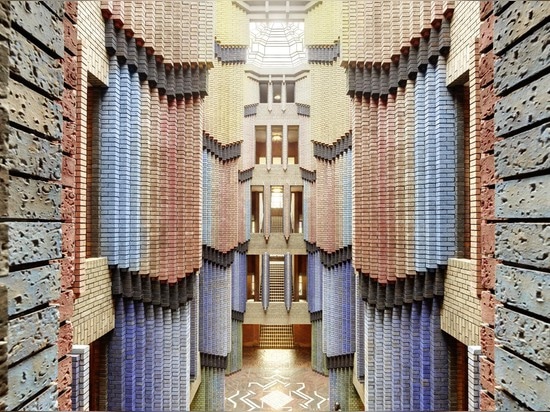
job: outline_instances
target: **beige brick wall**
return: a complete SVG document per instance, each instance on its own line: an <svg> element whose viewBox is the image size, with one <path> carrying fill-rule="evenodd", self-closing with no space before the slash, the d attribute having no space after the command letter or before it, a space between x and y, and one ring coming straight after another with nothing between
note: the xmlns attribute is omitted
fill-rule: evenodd
<svg viewBox="0 0 550 412"><path fill-rule="evenodd" d="M114 328L114 307L111 294L111 279L106 258L94 258L86 260L86 271L87 277L86 290L76 302L72 321L74 329L74 338L73 340L75 344L89 344L107 333Z"/></svg>
<svg viewBox="0 0 550 412"><path fill-rule="evenodd" d="M100 1L95 1L84 1L78 2L78 18L77 27L78 37L82 42L83 47L82 60L83 70L88 72L104 85L108 84L108 58L105 47L105 37L104 20L101 13L100 5Z"/></svg>
<svg viewBox="0 0 550 412"><path fill-rule="evenodd" d="M305 33L304 38L305 45L332 44L341 37L342 25L342 17L343 9L341 0L325 0L310 10L306 17L304 24Z"/></svg>
<svg viewBox="0 0 550 412"><path fill-rule="evenodd" d="M236 6L232 0L216 0L216 12L215 35L216 41L219 41L223 45L249 45L249 22L245 11L241 8Z"/></svg>
<svg viewBox="0 0 550 412"><path fill-rule="evenodd" d="M469 206L465 205L470 215L470 259L450 259L446 279L444 304L442 310L442 328L458 340L467 345L478 345L481 320L480 300L478 294L480 290L480 217L480 176L479 171L480 147L479 72L478 74L479 51L478 41L480 22L479 16L480 6L478 2L458 1L455 5L455 10L451 25L451 50L448 58L447 85L457 85L469 81L469 137L470 141L469 150L470 161L468 174L470 193Z"/></svg>
<svg viewBox="0 0 550 412"><path fill-rule="evenodd" d="M245 77L244 66L239 64L224 64L216 62L209 75L209 94L204 101L204 130L220 142L225 144L240 141L243 137L244 87Z"/></svg>
<svg viewBox="0 0 550 412"><path fill-rule="evenodd" d="M447 72L447 84L451 84L461 76L468 72L470 65L471 58L475 53L475 39L479 36L480 20L479 16L480 8L479 2L475 1L457 1L455 5L455 10L451 24L451 47L448 59Z"/></svg>
<svg viewBox="0 0 550 412"><path fill-rule="evenodd" d="M311 107L311 115L310 119L311 129L311 139L316 141L330 144L334 142L351 129L350 107L352 103L348 95L346 95L347 81L344 69L335 63L332 65L316 64L310 65L311 91L310 97Z"/></svg>
<svg viewBox="0 0 550 412"><path fill-rule="evenodd" d="M474 263L470 260L460 259L450 259L445 284L445 295L441 315L441 328L465 345L478 345L480 337L481 314L480 303L477 294L477 276Z"/></svg>

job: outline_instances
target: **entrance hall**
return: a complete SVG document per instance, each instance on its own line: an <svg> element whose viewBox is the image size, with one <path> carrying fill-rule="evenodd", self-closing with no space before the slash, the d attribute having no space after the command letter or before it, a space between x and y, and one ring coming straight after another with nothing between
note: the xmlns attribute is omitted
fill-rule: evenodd
<svg viewBox="0 0 550 412"><path fill-rule="evenodd" d="M330 410L328 398L328 377L311 370L311 352L309 348L278 349L264 349L248 347L243 349L243 361L242 370L226 377L225 386L225 411L233 411L291 410L296 411L306 410L313 411L323 411Z"/></svg>

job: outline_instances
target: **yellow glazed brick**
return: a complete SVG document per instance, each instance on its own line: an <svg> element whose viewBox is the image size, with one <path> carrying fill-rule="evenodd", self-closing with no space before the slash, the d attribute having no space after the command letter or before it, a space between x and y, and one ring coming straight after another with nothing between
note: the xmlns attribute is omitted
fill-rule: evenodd
<svg viewBox="0 0 550 412"><path fill-rule="evenodd" d="M243 65L231 64L224 64L217 62L210 71L209 80L209 93L212 98L206 97L204 103L205 109L204 130L220 142L225 144L236 142L242 140L243 133L244 87L245 77Z"/></svg>
<svg viewBox="0 0 550 412"><path fill-rule="evenodd" d="M76 301L72 321L74 329L74 337L73 342L76 344L89 344L107 333L114 328L114 307L111 294L111 279L106 258L86 259L86 273L89 280L86 285L86 291Z"/></svg>
<svg viewBox="0 0 550 412"><path fill-rule="evenodd" d="M342 0L324 0L323 2L316 5L309 11L304 22L304 40L306 45L333 44L340 37L342 20Z"/></svg>
<svg viewBox="0 0 550 412"><path fill-rule="evenodd" d="M454 16L451 22L451 38L452 44L448 59L447 84L450 84L469 70L469 61L471 57L475 52L475 40L480 34L479 2L471 1L456 1Z"/></svg>
<svg viewBox="0 0 550 412"><path fill-rule="evenodd" d="M350 127L349 112L348 106L352 104L346 93L347 84L346 79L345 72L341 67L334 65L311 65L310 70L311 84L316 85L323 85L323 87L311 87L311 102L317 103L311 107L311 139L323 143L331 144L348 132ZM332 96L328 100L327 96Z"/></svg>
<svg viewBox="0 0 550 412"><path fill-rule="evenodd" d="M216 3L216 20L215 35L216 41L220 42L223 45L249 45L249 25L248 18L245 11L239 7L236 6L232 0L218 0Z"/></svg>
<svg viewBox="0 0 550 412"><path fill-rule="evenodd" d="M83 1L78 3L78 14L77 33L78 39L82 41L83 45L83 54L82 59L83 71L88 72L103 85L107 85L108 81L108 58L105 47L105 36L104 21L101 14L100 1Z"/></svg>
<svg viewBox="0 0 550 412"><path fill-rule="evenodd" d="M458 259L449 259L445 283L445 297L441 313L441 328L452 336L466 345L478 345L481 320L481 313L480 304L477 294L477 281L476 262L472 260Z"/></svg>

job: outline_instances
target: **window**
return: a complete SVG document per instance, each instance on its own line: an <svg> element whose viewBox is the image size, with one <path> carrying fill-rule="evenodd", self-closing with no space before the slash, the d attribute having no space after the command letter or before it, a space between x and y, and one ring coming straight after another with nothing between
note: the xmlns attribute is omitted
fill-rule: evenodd
<svg viewBox="0 0 550 412"><path fill-rule="evenodd" d="M286 102L289 103L294 103L295 99L295 83L293 82L286 82Z"/></svg>
<svg viewBox="0 0 550 412"><path fill-rule="evenodd" d="M260 103L268 103L268 82L260 82L259 85Z"/></svg>

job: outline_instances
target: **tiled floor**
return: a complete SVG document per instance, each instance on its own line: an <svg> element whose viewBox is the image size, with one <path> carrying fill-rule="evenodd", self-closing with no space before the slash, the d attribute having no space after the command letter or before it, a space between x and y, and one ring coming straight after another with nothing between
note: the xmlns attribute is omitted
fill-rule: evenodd
<svg viewBox="0 0 550 412"><path fill-rule="evenodd" d="M313 410L329 411L328 398L328 378L312 371L310 365L310 349L266 349L244 348L243 353L243 366L242 370L226 378L226 395L225 410L260 411L283 410L290 411Z"/></svg>

